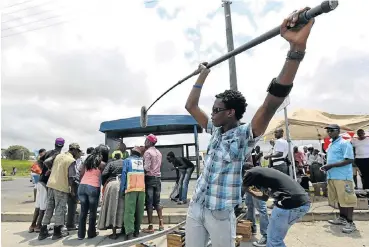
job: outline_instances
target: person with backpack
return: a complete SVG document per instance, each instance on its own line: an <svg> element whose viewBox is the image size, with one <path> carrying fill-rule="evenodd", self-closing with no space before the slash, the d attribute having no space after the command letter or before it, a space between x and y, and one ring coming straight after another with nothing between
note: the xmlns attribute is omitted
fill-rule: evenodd
<svg viewBox="0 0 369 247"><path fill-rule="evenodd" d="M45 213L47 201L47 189L46 185L48 181L50 173L49 168L45 164L46 159L48 163L52 163L56 156L56 155L60 154L65 142L63 138L57 138L55 141L55 149L47 151L44 155L39 158L39 161L41 165L41 172L39 180L37 184L36 200L35 205L35 209L32 222L29 228L29 232L40 232L42 220Z"/></svg>
<svg viewBox="0 0 369 247"><path fill-rule="evenodd" d="M78 143L73 143L69 145L68 152L59 154L56 156L53 162L47 162L48 160L45 161L45 164L51 171L49 179L47 183L48 192L47 193L47 205L44 217L43 217L41 230L38 239L42 240L49 237L47 226L50 224L52 216L54 215L55 222L53 235L52 237L53 241L66 236L70 234L67 232L62 232L62 228L65 223L65 217L68 198L68 193L73 193L70 189L68 181L68 173L70 165L77 159L80 157L81 153L80 147Z"/></svg>

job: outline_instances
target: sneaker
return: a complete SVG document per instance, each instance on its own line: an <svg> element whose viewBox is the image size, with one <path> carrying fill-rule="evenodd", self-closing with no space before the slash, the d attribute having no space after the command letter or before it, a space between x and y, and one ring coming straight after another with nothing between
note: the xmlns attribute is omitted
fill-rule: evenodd
<svg viewBox="0 0 369 247"><path fill-rule="evenodd" d="M353 232L357 230L355 223L351 222L352 223L347 222L347 224L343 227L342 231L343 233L347 233L348 234Z"/></svg>
<svg viewBox="0 0 369 247"><path fill-rule="evenodd" d="M347 220L341 217L339 217L333 220L328 220L329 223L335 225L345 225L347 224Z"/></svg>
<svg viewBox="0 0 369 247"><path fill-rule="evenodd" d="M253 242L253 246L260 247L265 247L267 243L267 238L264 236L262 236L261 239L260 238L257 242Z"/></svg>

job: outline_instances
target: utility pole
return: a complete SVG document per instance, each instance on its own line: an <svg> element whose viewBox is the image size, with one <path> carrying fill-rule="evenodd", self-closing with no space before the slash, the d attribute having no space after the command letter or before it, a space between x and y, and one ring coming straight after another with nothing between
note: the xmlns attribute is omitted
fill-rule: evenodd
<svg viewBox="0 0 369 247"><path fill-rule="evenodd" d="M229 0L222 0L223 4L222 5L224 8L225 19L226 29L226 36L228 52L234 50L233 35L232 26L231 15L230 4L233 3ZM232 57L228 59L229 64L230 84L230 89L233 90L238 90L237 84L236 65L235 60L235 56Z"/></svg>

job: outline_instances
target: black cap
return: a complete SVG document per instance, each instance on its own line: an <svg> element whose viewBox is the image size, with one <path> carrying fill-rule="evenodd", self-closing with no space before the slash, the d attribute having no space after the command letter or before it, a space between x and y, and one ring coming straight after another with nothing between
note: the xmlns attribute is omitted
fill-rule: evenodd
<svg viewBox="0 0 369 247"><path fill-rule="evenodd" d="M340 126L336 124L331 124L326 127L324 128L327 129L335 129L340 130Z"/></svg>

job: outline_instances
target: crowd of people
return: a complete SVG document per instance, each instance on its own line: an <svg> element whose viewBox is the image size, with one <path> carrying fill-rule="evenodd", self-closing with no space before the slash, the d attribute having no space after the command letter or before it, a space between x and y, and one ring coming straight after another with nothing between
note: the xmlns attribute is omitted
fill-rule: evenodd
<svg viewBox="0 0 369 247"><path fill-rule="evenodd" d="M355 192L357 186L355 164L362 162L363 171L366 176L365 170L369 165L369 138L365 137L365 132L361 128L357 132L357 138L353 138L351 141L343 139L340 135L340 126L333 124L326 127L327 133L332 140L332 143L326 151L326 153L321 152L317 149L304 147L302 152L298 151L297 147L294 148L294 156L297 168L303 169L303 173L309 174L309 179L311 183L326 182L328 186L328 198L329 202L338 204L340 212L340 217L327 222L336 225L343 225L342 232L349 234L357 230L353 220L353 211L357 204L357 198ZM253 197L251 192L247 192L244 187L241 195L246 197L247 213L246 218L252 222L252 233L256 235L255 208L259 211L260 219L260 232L262 237L259 241L254 243L254 246L265 246L267 242L268 231L271 227L267 212L267 207L265 202L260 195ZM260 166L259 161L263 155L257 147L252 152L252 160L250 157L246 163L246 171L253 167ZM258 170L257 174L270 183L282 175L277 173L264 174L260 175ZM369 190L366 178L362 175L363 189ZM253 182L254 186L266 187L265 183L257 182ZM270 161L268 168L275 168L271 159L268 157ZM244 184L248 184L245 178L251 175L244 177ZM275 134L278 138L278 129ZM290 180L284 177L285 182ZM275 147L273 141L271 146ZM281 171L278 168L274 170ZM290 184L294 183L289 181Z"/></svg>
<svg viewBox="0 0 369 247"><path fill-rule="evenodd" d="M153 233L153 210L155 209L159 218L159 230L164 230L164 225L160 201L161 185L161 171L162 155L156 147L157 137L151 134L146 137L144 145L135 146L129 154L124 143L120 142L117 148L109 159L110 148L102 144L95 148L89 147L85 156L78 143L71 143L67 152L61 152L66 140L58 137L55 142L55 149L48 151L40 148L38 160L31 168L33 174L38 175L35 194L35 208L32 222L28 232L39 232L38 239L43 240L50 236L48 228L53 216L55 222L52 237L53 241L69 235L69 231L78 231L78 239L82 240L86 238L95 238L98 234L96 227L101 230L112 229L112 234L108 237L115 239L121 234L127 240L140 234L143 215L146 206L149 224L148 228L141 230L147 233ZM78 203L81 207L78 224L75 220ZM101 200L101 207L100 216L97 223L97 210ZM88 218L88 228L86 232L87 216ZM116 234L119 228L121 233Z"/></svg>
<svg viewBox="0 0 369 247"><path fill-rule="evenodd" d="M300 64L304 57L307 41L315 19L310 20L306 25L296 30L291 29L295 24L303 10L295 11L281 23L280 35L289 43L290 48L285 63L278 77L274 78L267 89L268 94L248 125L240 122L246 110L247 105L245 97L237 90L228 90L216 95L210 118L199 106L199 98L206 79L210 71L206 63L200 64L197 71L199 75L188 97L185 108L194 118L211 136L208 146L203 171L197 181L194 193L188 207L186 222L186 246L197 247L206 247L210 238L213 247L230 247L235 245L236 229L235 209L242 201L243 194L245 194L248 207L247 218L253 222L252 232L256 234L255 208L261 213L260 222L261 239L253 243L254 246L285 246L284 240L290 228L310 210L311 204L310 197L304 188L289 175L288 143L283 138L283 129L276 129L272 152L263 158L270 161L270 167L260 167L262 155L260 148L253 148L263 135L270 121L293 87L293 82ZM163 230L163 221L160 200L161 183L160 178L161 154L155 147L156 137L150 134L146 139L144 147L139 146L134 148L130 155L119 152L113 153L114 161L108 162L108 149L104 144L94 149L83 163L76 162L82 154L78 144L70 144L68 153L60 154L64 141L57 138L53 152L59 155L50 155L47 151L41 160L43 172L37 187L35 216L29 231L40 231L39 240L48 237L47 226L53 213L55 217L53 240L68 235L61 231L66 211L66 206L71 198L76 198L76 190L81 204L81 213L78 231L78 239L84 239L85 233L87 212L90 212L88 237L96 236L96 211L101 185L104 184L103 202L98 225L99 229L113 228L112 238L116 238L118 227L128 239L139 234L145 200L148 215L149 227L143 230L150 233L154 231L152 223L153 209L157 211L159 218L159 229ZM325 128L332 141L325 158L314 150L304 150L304 154L295 153L298 168L305 172L315 164L319 164L319 170L326 174L328 186L328 200L338 203L340 215L329 223L343 226L342 231L349 234L357 230L353 220L353 210L357 202L353 180L354 149L351 143L339 136L340 130L339 125L330 125ZM356 154L357 164L363 175L364 187L368 187L368 152L363 146L368 144L366 138L359 138L360 142L354 144ZM185 164L182 181L188 181L192 167ZM270 218L267 213L266 202L269 198L273 198L273 208ZM185 204L187 191L186 186L182 186L179 202ZM71 217L67 217L67 229L76 229ZM173 160L174 154L169 154L166 159L178 167L177 161Z"/></svg>

